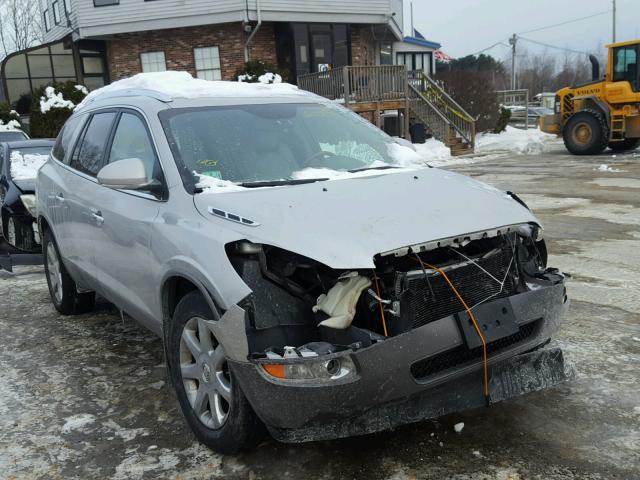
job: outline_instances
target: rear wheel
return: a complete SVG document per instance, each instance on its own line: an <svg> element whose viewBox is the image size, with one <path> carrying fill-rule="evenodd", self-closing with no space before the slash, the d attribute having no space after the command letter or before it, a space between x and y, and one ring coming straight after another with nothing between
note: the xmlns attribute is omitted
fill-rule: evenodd
<svg viewBox="0 0 640 480"><path fill-rule="evenodd" d="M50 230L46 230L43 239L43 251L45 272L50 295L55 308L61 313L65 315L72 315L84 313L93 309L95 298L95 292L86 292L82 293L78 292L76 282L71 278L62 261L54 238Z"/></svg>
<svg viewBox="0 0 640 480"><path fill-rule="evenodd" d="M606 122L603 115L599 111L587 109L579 112L571 116L563 128L563 139L566 147L572 154L579 155L593 155L601 153L607 147L609 134Z"/></svg>
<svg viewBox="0 0 640 480"><path fill-rule="evenodd" d="M640 138L629 138L619 142L609 142L609 148L614 151L625 151L635 149L640 143Z"/></svg>
<svg viewBox="0 0 640 480"><path fill-rule="evenodd" d="M170 374L183 414L198 440L219 453L232 454L253 447L262 436L263 427L248 402L229 368L224 348L217 340L208 325L208 321L212 316L209 306L200 293L195 290L182 298L175 310L168 335L168 354Z"/></svg>

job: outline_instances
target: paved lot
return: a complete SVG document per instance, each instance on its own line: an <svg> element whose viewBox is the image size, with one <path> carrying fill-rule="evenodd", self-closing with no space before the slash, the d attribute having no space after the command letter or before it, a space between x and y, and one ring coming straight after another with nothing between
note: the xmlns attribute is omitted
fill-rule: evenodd
<svg viewBox="0 0 640 480"><path fill-rule="evenodd" d="M41 267L20 268L14 276L0 273L0 478L253 478L284 479L288 478L501 479L640 479L640 150L633 154L579 158L566 155L560 147L543 155L497 158L452 168L520 193L544 222L551 252L550 263L574 275L568 291L573 300L570 314L557 339L576 368L579 378L567 385L482 409L360 438L293 446L266 440L255 451L235 457L218 456L197 444L183 421L165 379L160 341L128 319L124 323L115 309L104 303L94 314L70 318L57 315L50 303ZM452 425L463 420L464 430L456 435ZM597 170L603 162L621 172Z"/></svg>

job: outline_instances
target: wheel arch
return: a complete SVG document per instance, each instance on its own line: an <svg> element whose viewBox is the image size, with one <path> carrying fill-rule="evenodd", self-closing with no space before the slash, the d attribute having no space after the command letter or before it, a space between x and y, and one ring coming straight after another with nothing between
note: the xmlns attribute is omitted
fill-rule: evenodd
<svg viewBox="0 0 640 480"><path fill-rule="evenodd" d="M573 115L588 110L593 110L597 111L602 114L605 118L609 130L610 129L611 121L611 117L610 108L606 102L594 95L573 97L574 104L578 101L582 104L580 109L575 109Z"/></svg>

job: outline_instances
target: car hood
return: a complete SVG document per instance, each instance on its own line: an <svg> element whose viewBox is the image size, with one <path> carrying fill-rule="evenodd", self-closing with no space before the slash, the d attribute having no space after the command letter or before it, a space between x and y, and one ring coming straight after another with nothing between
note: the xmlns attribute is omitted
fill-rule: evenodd
<svg viewBox="0 0 640 480"><path fill-rule="evenodd" d="M407 172L383 173L376 175L278 187L270 187L222 193L200 193L195 195L195 204L201 214L220 225L237 232L238 238L276 246L311 258L333 268L374 268L373 258L376 254L431 241L523 223L539 223L532 213L505 193L495 188L462 175L434 168L426 168ZM256 223L252 226L221 218L222 211ZM211 213L210 209L219 210L218 215Z"/></svg>

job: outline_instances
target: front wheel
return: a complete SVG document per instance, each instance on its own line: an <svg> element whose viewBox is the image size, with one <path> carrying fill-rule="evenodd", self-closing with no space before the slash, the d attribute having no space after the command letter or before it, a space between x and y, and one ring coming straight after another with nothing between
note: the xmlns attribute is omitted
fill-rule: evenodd
<svg viewBox="0 0 640 480"><path fill-rule="evenodd" d="M86 292L82 293L78 292L76 284L66 269L62 261L54 238L50 230L46 230L43 239L43 249L45 273L51 299L54 306L61 314L68 315L74 315L88 312L93 309L95 298L95 292Z"/></svg>
<svg viewBox="0 0 640 480"><path fill-rule="evenodd" d="M595 155L601 153L607 147L609 133L606 121L600 112L588 109L579 112L571 116L568 120L563 129L563 139L566 147L573 155Z"/></svg>
<svg viewBox="0 0 640 480"><path fill-rule="evenodd" d="M175 310L168 334L168 355L170 375L184 416L198 440L219 453L232 454L250 448L258 442L262 434L263 427L248 402L229 368L224 348L217 340L209 327L208 321L212 316L208 304L199 292L194 291L182 298Z"/></svg>

